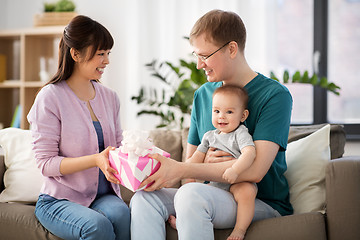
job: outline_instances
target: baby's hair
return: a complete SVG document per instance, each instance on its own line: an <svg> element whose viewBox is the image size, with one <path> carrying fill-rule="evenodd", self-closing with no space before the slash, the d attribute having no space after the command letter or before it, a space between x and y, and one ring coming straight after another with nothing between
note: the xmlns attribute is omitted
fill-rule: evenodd
<svg viewBox="0 0 360 240"><path fill-rule="evenodd" d="M233 94L239 97L239 100L244 103L244 108L247 108L248 102L249 97L248 96L247 91L243 88L239 86L235 85L223 85L215 90L213 94L213 98L216 94L222 93L220 94Z"/></svg>

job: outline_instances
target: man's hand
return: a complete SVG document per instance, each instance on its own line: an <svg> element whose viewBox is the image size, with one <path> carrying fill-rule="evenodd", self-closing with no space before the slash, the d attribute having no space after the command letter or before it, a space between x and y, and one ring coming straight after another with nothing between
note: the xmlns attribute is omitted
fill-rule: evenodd
<svg viewBox="0 0 360 240"><path fill-rule="evenodd" d="M215 149L217 148L209 148L206 154L204 162L207 163L212 163L223 162L233 160L235 159L232 155L226 152L219 150Z"/></svg>
<svg viewBox="0 0 360 240"><path fill-rule="evenodd" d="M144 180L139 187L140 188L149 184L152 184L143 190L147 191L152 191L160 189L166 187L171 187L181 180L182 174L182 167L181 169L182 163L178 162L175 160L168 158L156 153L157 154L152 154L148 156L160 162L161 165L158 171Z"/></svg>

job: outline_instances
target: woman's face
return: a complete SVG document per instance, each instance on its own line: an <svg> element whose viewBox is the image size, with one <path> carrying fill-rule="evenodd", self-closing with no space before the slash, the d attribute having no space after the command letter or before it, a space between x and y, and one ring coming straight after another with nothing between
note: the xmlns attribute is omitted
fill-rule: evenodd
<svg viewBox="0 0 360 240"><path fill-rule="evenodd" d="M228 73L226 70L226 66L230 66L227 63L229 58L228 54L230 54L226 50L229 44L218 46L206 39L205 34L203 34L198 37L192 40L192 44L195 55L199 56L197 59L197 69L204 69L205 73L207 77L207 81L212 82L217 82L222 81L228 78ZM210 55L212 55L205 60L201 59ZM217 49L222 48L219 50Z"/></svg>
<svg viewBox="0 0 360 240"><path fill-rule="evenodd" d="M91 47L89 47L86 52L86 56L80 58L82 59L76 63L78 66L78 73L85 78L89 80L98 79L100 79L102 76L106 67L109 63L109 58L110 50L97 50L94 56L90 59L89 58Z"/></svg>

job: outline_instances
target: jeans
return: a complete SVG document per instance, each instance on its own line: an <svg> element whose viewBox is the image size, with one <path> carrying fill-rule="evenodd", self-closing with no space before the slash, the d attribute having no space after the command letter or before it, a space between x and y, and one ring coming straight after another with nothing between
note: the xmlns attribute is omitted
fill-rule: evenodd
<svg viewBox="0 0 360 240"><path fill-rule="evenodd" d="M55 235L66 240L74 239L92 239L96 240L103 239L119 239L126 240L130 239L130 211L129 209L123 200L114 195L104 195L94 201L89 208L76 203L63 199L57 199L47 195L43 194L40 195L36 205L35 214L37 218L43 226Z"/></svg>
<svg viewBox="0 0 360 240"><path fill-rule="evenodd" d="M232 194L224 190L206 184L198 183L189 183L184 185L179 189L163 189L152 192L139 191L132 197L130 205L131 211L131 235L133 240L157 239L156 240L166 239L165 223L170 215L176 215L177 219L176 224L178 232L179 240L198 239L210 240L214 239L213 228L223 229L235 227L236 213L237 205ZM255 199L255 213L253 221L268 218L281 216L278 212L261 200Z"/></svg>

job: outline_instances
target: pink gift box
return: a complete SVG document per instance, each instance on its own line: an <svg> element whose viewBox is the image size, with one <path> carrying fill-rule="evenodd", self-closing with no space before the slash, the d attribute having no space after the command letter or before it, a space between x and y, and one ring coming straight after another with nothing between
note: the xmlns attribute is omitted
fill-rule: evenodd
<svg viewBox="0 0 360 240"><path fill-rule="evenodd" d="M109 152L109 156L110 166L118 171L118 174L114 174L120 182L120 184L124 186L130 190L134 192L140 190L139 186L144 179L149 176L156 172L160 167L160 163L156 160L151 158L147 155L143 157L136 156L131 158L129 155L120 151L120 148L118 148ZM149 150L151 154L158 153L166 157L170 157L170 154L160 149L153 145Z"/></svg>

